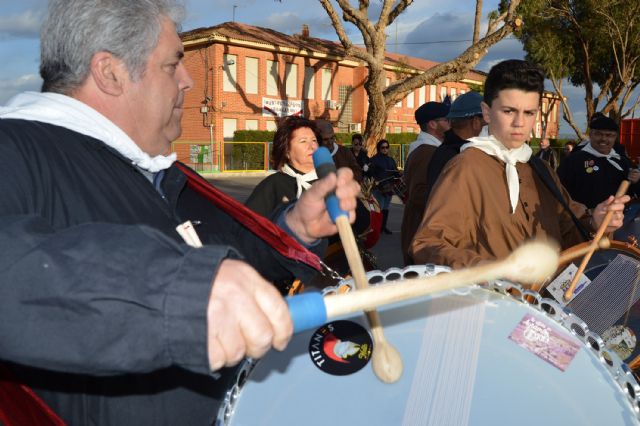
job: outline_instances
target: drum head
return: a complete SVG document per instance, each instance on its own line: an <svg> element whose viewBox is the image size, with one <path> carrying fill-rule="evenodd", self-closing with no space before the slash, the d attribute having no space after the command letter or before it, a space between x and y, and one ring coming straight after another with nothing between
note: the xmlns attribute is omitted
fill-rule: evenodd
<svg viewBox="0 0 640 426"><path fill-rule="evenodd" d="M555 303L504 282L495 282L489 290L476 287L461 294L452 293L394 306L379 311L387 340L400 352L404 365L403 376L394 384L384 384L375 376L370 362L363 368L346 375L334 375L318 368L318 359L311 349L316 330L296 335L285 352L271 352L252 369L244 385L232 390L233 402L220 413L219 424L240 425L449 425L515 425L570 424L625 425L638 423L636 394L640 388L616 356L603 352L602 340L590 333L579 319L565 312ZM369 329L365 319L360 316L349 320ZM366 356L366 352L355 350L343 359ZM534 297L535 304L524 303L521 295ZM508 293L507 289L518 296L518 302Z"/></svg>

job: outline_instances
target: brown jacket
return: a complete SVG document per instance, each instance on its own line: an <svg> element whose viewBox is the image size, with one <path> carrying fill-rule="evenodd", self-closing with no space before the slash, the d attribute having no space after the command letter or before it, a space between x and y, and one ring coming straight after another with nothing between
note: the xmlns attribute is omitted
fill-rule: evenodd
<svg viewBox="0 0 640 426"><path fill-rule="evenodd" d="M409 250L412 240L422 221L426 205L427 171L428 166L437 147L430 145L420 145L412 151L407 160L405 168L404 178L407 188L407 200L404 209L401 230L401 248L405 264L406 265L414 263L409 254Z"/></svg>
<svg viewBox="0 0 640 426"><path fill-rule="evenodd" d="M483 260L492 260L505 257L525 241L533 238L554 239L565 249L583 241L571 218L527 163L517 163L520 185L519 200L515 213L511 215L509 198L505 175L505 163L477 149L469 148L448 163L432 192L423 221L411 247L411 253L416 262L442 264L457 268L474 265ZM554 172L549 170L572 211L590 229L586 207L572 200Z"/></svg>

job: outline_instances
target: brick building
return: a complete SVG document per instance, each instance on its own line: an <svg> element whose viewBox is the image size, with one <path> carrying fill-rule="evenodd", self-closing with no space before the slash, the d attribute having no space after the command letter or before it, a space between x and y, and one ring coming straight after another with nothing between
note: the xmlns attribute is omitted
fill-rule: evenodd
<svg viewBox="0 0 640 426"><path fill-rule="evenodd" d="M209 28L201 28L186 32L181 35L185 49L185 64L194 80L194 87L185 97L182 137L172 145L180 159L189 163L203 162L213 164L216 171L220 162L219 153L231 149L223 143L232 140L235 130L275 130L277 117L300 113L312 119L323 118L332 121L338 132L361 132L365 124L368 100L363 86L368 70L363 63L345 57L341 45L331 41L311 37L307 26L303 26L301 33L291 36L270 29L229 22ZM484 80L484 74L472 71L462 81L422 87L415 90L389 111L386 128L388 133L420 132L414 121L414 110L424 102L433 100L440 101L448 94L452 99L469 90L469 84L481 84ZM403 74L419 72L434 66L435 62L387 53L387 82L391 83ZM552 125L548 133L553 134Z"/></svg>

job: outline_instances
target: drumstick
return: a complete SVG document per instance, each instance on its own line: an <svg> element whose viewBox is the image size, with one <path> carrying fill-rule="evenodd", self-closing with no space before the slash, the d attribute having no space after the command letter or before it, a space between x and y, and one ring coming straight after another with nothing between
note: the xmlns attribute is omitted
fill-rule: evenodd
<svg viewBox="0 0 640 426"><path fill-rule="evenodd" d="M442 292L448 290L505 277L518 282L533 283L543 280L557 270L559 257L557 248L546 242L533 242L521 246L505 259L447 273L442 273L435 276L411 279L382 284L350 292L323 297L317 292L304 293L287 298L295 332L320 327L328 320L393 303Z"/></svg>
<svg viewBox="0 0 640 426"><path fill-rule="evenodd" d="M378 313L374 310L367 310L366 315L369 322L374 343L374 350L372 356L372 365L374 372L379 379L387 383L392 383L398 380L402 374L403 364L399 352L386 340ZM347 214L339 208L338 201L335 195L330 195L327 200L327 208L332 219L336 224L342 245L357 289L365 289L369 286L366 275L355 238ZM325 147L320 147L313 154L314 163L318 177L322 178L331 173L335 173L336 169L329 151Z"/></svg>
<svg viewBox="0 0 640 426"><path fill-rule="evenodd" d="M559 261L559 265L563 265L575 259L583 256L587 253L592 249L590 244L580 249L564 253L560 255ZM598 243L598 249L608 249L611 244L610 240L606 237L602 237Z"/></svg>
<svg viewBox="0 0 640 426"><path fill-rule="evenodd" d="M598 247L599 241L603 236L613 216L614 211L608 211L605 216L596 234L591 243L587 252L584 257L569 286L564 295L564 300L569 301L572 297L577 284L589 261L595 251ZM615 196L616 198L625 195L628 189L630 182L627 180L623 180L619 187Z"/></svg>

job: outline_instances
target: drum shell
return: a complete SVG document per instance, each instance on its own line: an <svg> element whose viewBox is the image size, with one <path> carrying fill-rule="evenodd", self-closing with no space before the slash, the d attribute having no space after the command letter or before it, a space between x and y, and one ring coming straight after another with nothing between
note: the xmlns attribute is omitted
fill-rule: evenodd
<svg viewBox="0 0 640 426"><path fill-rule="evenodd" d="M380 313L387 339L401 352L405 369L400 381L385 385L374 376L370 363L361 370L349 376L332 376L321 371L312 363L308 350L312 332L296 335L285 353L271 353L254 369L239 396L230 425L273 425L294 424L317 425L471 424L478 425L513 424L633 424L637 422L636 400L628 397L620 388L615 379L621 368L619 362L608 368L599 353L584 344L564 372L521 347L508 338L525 315L533 315L570 339L581 341L557 321L565 314L555 310L555 318L530 304L515 301L506 294L476 288L466 295L452 293L383 309ZM449 316L452 330L458 330L455 343L444 333L423 334L430 322L443 320L443 316ZM483 313L478 322L467 323L466 310L479 308ZM452 367L451 360L466 350L470 355L470 362ZM424 351L439 354L431 363L424 363ZM469 332L475 329L481 330L481 339ZM353 319L366 327L364 316ZM477 354L468 347L476 345ZM428 384L416 388L416 383ZM632 379L631 386L638 386Z"/></svg>

